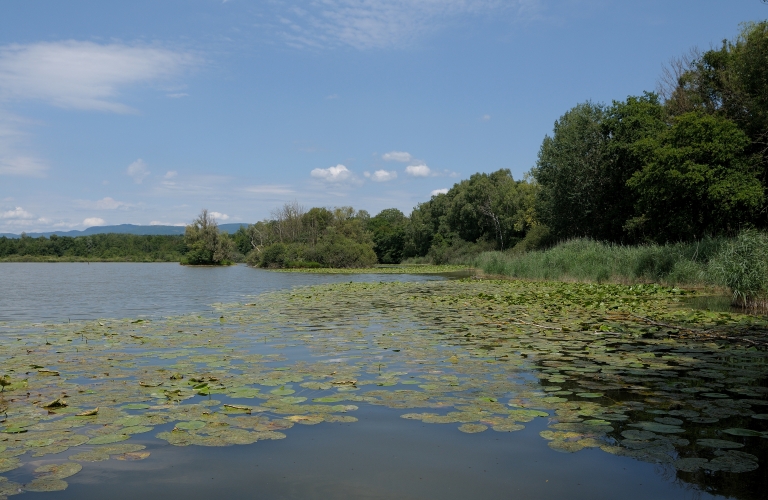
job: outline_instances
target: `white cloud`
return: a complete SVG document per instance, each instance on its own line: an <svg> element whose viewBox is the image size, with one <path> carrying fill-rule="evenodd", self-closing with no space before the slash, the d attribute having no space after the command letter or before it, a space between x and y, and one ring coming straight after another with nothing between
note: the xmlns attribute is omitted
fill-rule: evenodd
<svg viewBox="0 0 768 500"><path fill-rule="evenodd" d="M421 37L437 30L454 20L471 15L494 14L508 12L515 17L530 17L538 9L539 0L322 0L310 2L301 9L293 6L281 14L280 21L284 29L283 36L290 45L298 47L326 47L347 45L360 49L367 49L406 46Z"/></svg>
<svg viewBox="0 0 768 500"><path fill-rule="evenodd" d="M409 162L412 160L412 156L410 153L406 152L393 151L382 155L382 159L386 161Z"/></svg>
<svg viewBox="0 0 768 500"><path fill-rule="evenodd" d="M284 185L259 185L257 186L252 186L245 188L245 191L256 194L292 194L296 192L288 186Z"/></svg>
<svg viewBox="0 0 768 500"><path fill-rule="evenodd" d="M311 171L311 176L328 182L342 182L353 178L353 174L345 165L340 164L324 169L316 168Z"/></svg>
<svg viewBox="0 0 768 500"><path fill-rule="evenodd" d="M36 177L43 177L47 169L47 165L37 158L26 156L7 156L3 153L8 153L0 144L0 175L10 175Z"/></svg>
<svg viewBox="0 0 768 500"><path fill-rule="evenodd" d="M170 98L175 98L173 99L187 97L190 95L187 93L172 93L170 94L165 94Z"/></svg>
<svg viewBox="0 0 768 500"><path fill-rule="evenodd" d="M218 220L222 220L224 221L229 219L230 217L226 214L218 212L213 211L209 213L214 219Z"/></svg>
<svg viewBox="0 0 768 500"><path fill-rule="evenodd" d="M488 114L486 114L481 117L482 122L483 121L489 121L491 118L492 117Z"/></svg>
<svg viewBox="0 0 768 500"><path fill-rule="evenodd" d="M152 221L151 220L150 225L157 225L176 226L186 226L186 224L184 223L169 223L161 221Z"/></svg>
<svg viewBox="0 0 768 500"><path fill-rule="evenodd" d="M175 178L178 174L178 172L176 171L169 171L164 175L164 179L170 179Z"/></svg>
<svg viewBox="0 0 768 500"><path fill-rule="evenodd" d="M48 166L41 160L23 151L20 147L25 141L26 135L21 129L30 124L29 120L10 114L0 109L0 175L9 175L35 177L43 177Z"/></svg>
<svg viewBox="0 0 768 500"><path fill-rule="evenodd" d="M368 172L365 172L364 176L376 182L386 182L397 178L397 172L395 171L377 170L372 174Z"/></svg>
<svg viewBox="0 0 768 500"><path fill-rule="evenodd" d="M406 174L416 177L427 177L432 175L432 171L428 166L424 164L418 165L411 165L405 168Z"/></svg>
<svg viewBox="0 0 768 500"><path fill-rule="evenodd" d="M101 218L95 217L90 217L92 218L88 218L84 219L82 225L83 225L87 227L97 226L101 226L105 225L105 220Z"/></svg>
<svg viewBox="0 0 768 500"><path fill-rule="evenodd" d="M441 188L443 189L438 189L431 191L431 196L435 196L441 194L448 194L446 193L450 190L447 188Z"/></svg>
<svg viewBox="0 0 768 500"><path fill-rule="evenodd" d="M125 113L135 111L128 106L116 101L122 87L165 80L178 75L186 68L196 63L196 58L189 54L156 47L119 44L100 44L70 40L57 42L43 42L25 45L15 44L0 47L0 100L40 100L58 107Z"/></svg>
<svg viewBox="0 0 768 500"><path fill-rule="evenodd" d="M140 184L150 173L147 168L146 163L142 159L138 159L127 167L126 173L133 178L135 183Z"/></svg>
<svg viewBox="0 0 768 500"><path fill-rule="evenodd" d="M14 209L5 211L0 214L0 218L5 219L12 219L21 220L30 219L34 219L35 217L34 215L28 212L21 207L15 207Z"/></svg>
<svg viewBox="0 0 768 500"><path fill-rule="evenodd" d="M106 197L102 199L95 202L95 208L100 209L105 209L109 210L116 209L129 206L127 203L121 202L114 199L110 197Z"/></svg>

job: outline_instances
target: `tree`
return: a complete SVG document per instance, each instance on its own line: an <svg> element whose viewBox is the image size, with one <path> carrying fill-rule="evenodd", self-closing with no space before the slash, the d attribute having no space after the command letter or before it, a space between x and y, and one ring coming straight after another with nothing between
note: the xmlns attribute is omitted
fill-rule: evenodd
<svg viewBox="0 0 768 500"><path fill-rule="evenodd" d="M744 23L739 34L733 41L724 40L720 47L688 58L685 62L686 70L679 74L676 87L665 104L677 116L693 111L716 115L730 119L744 131L751 141L746 151L759 154L762 168L761 179L764 184L768 184L768 91L768 21Z"/></svg>
<svg viewBox="0 0 768 500"><path fill-rule="evenodd" d="M189 249L184 262L191 265L218 265L230 263L234 246L228 235L220 233L217 222L207 209L203 209L200 214L191 224L186 226L184 240Z"/></svg>
<svg viewBox="0 0 768 500"><path fill-rule="evenodd" d="M555 122L553 135L545 137L539 152L537 163L531 172L540 187L537 209L540 220L551 229L555 236L560 238L579 237L606 238L603 228L611 222L605 219L606 209L614 197L611 187L605 183L608 152L607 148L608 138L605 132L604 123L607 113L605 106L587 102L576 106Z"/></svg>
<svg viewBox="0 0 768 500"><path fill-rule="evenodd" d="M691 112L675 118L673 125L657 136L645 140L648 156L646 165L628 181L628 186L635 192L637 215L629 224L649 239L662 242L691 240L709 235L734 234L744 225L753 222L764 201L763 187L759 179L758 158L748 153L750 141L746 134L728 119L699 112Z"/></svg>
<svg viewBox="0 0 768 500"><path fill-rule="evenodd" d="M398 264L402 261L403 257L405 229L408 220L402 212L396 208L384 209L374 217L369 219L367 227L373 236L374 250L380 263L389 264Z"/></svg>

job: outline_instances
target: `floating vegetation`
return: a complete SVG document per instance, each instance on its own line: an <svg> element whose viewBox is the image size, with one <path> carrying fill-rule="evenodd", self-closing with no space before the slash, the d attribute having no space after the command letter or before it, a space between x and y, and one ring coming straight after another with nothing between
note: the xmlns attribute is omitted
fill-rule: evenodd
<svg viewBox="0 0 768 500"><path fill-rule="evenodd" d="M768 323L764 318L732 313L691 310L679 305L685 291L649 285L633 286L464 280L417 283L353 283L317 286L261 295L247 304L217 304L215 316L180 316L163 320L105 320L84 323L4 325L0 342L3 387L0 397L0 473L15 471L34 459L36 476L23 484L0 477L0 497L27 491L58 491L67 487L66 480L92 461L152 459L138 438L151 435L175 446L231 446L289 437L292 426L356 422L352 414L362 405L378 405L400 410L403 419L445 425L466 434L519 431L538 418L547 428L539 434L555 452L573 453L588 448L674 468L680 473L746 473L759 469L768 437L768 356L764 348Z"/></svg>

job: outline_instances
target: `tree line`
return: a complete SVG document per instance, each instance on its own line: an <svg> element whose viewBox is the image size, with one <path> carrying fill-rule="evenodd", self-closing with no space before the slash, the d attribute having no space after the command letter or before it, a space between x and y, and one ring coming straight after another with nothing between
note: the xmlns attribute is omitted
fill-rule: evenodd
<svg viewBox="0 0 768 500"><path fill-rule="evenodd" d="M149 235L115 234L114 233L72 237L54 235L34 238L23 235L19 238L0 237L0 260L34 260L111 261L161 262L179 262L188 250L182 235Z"/></svg>

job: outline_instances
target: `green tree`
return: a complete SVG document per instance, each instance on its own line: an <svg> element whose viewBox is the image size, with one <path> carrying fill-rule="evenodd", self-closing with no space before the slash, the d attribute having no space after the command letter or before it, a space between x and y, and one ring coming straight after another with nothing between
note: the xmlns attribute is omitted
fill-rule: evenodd
<svg viewBox="0 0 768 500"><path fill-rule="evenodd" d="M739 34L733 41L724 40L721 46L689 58L677 73L676 87L671 92L666 105L673 113L680 115L694 110L727 118L733 121L744 131L751 141L746 151L753 154L759 154L762 168L761 179L764 184L768 184L768 91L768 21L744 23Z"/></svg>
<svg viewBox="0 0 768 500"><path fill-rule="evenodd" d="M200 214L191 224L186 226L184 240L189 249L184 261L185 264L194 265L218 265L230 263L234 247L233 242L227 235L220 232L215 218L209 214L208 209L203 209Z"/></svg>
<svg viewBox="0 0 768 500"><path fill-rule="evenodd" d="M694 111L675 118L673 125L657 136L644 140L648 156L645 166L628 180L628 185L635 193L637 215L629 224L643 234L645 238L661 242L691 240L709 235L734 234L744 225L753 222L764 201L764 191L759 179L758 159L747 153L751 141L735 124L725 118Z"/></svg>
<svg viewBox="0 0 768 500"><path fill-rule="evenodd" d="M537 163L531 172L540 187L537 210L540 220L551 229L555 236L560 238L579 237L590 237L598 239L607 239L604 228L612 224L607 219L606 210L611 203L614 195L605 180L611 176L605 172L608 165L608 138L605 132L606 108L602 105L587 102L576 106L555 122L553 135L545 137L539 152Z"/></svg>
<svg viewBox="0 0 768 500"><path fill-rule="evenodd" d="M405 241L405 228L408 221L407 217L399 210L395 208L391 208L383 210L374 217L369 219L367 227L372 234L374 245L374 250L380 263L389 264L399 264L402 260Z"/></svg>

